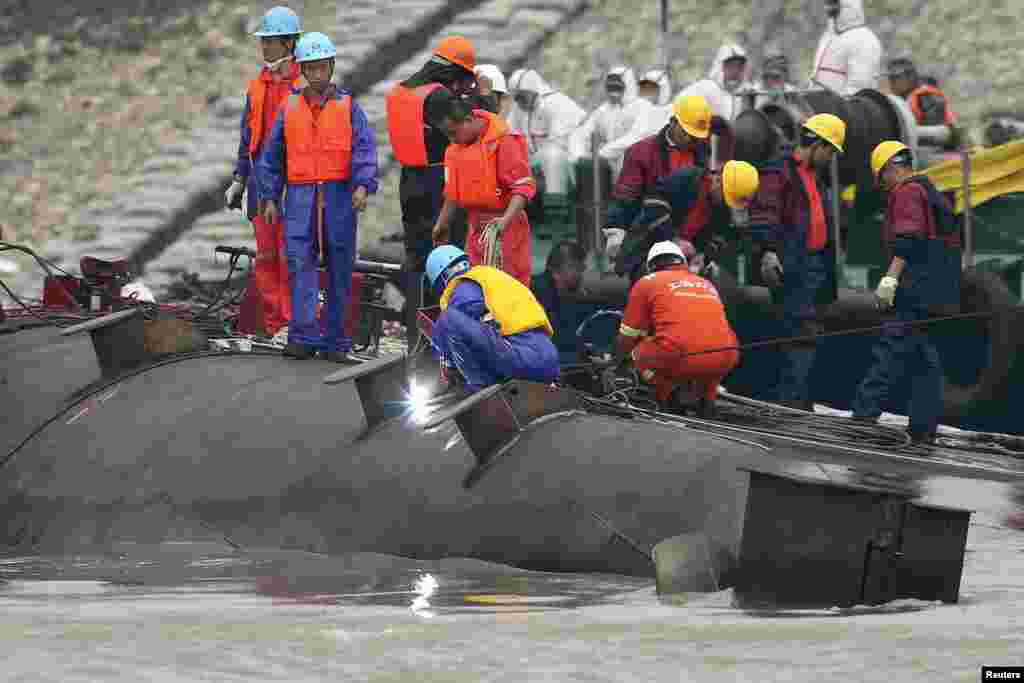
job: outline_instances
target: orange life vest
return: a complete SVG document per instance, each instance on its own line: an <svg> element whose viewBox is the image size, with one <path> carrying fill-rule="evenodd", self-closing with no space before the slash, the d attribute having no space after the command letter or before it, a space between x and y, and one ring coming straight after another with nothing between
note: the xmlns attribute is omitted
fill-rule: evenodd
<svg viewBox="0 0 1024 683"><path fill-rule="evenodd" d="M315 121L310 107L303 94L294 94L289 97L284 116L284 130L286 154L287 181L291 184L300 184L346 180L351 177L352 142L351 97L345 94L341 98L331 97Z"/></svg>
<svg viewBox="0 0 1024 683"><path fill-rule="evenodd" d="M818 188L814 171L799 160L796 165L798 175L808 196L809 204L809 221L806 245L808 252L813 253L819 251L825 247L828 237L828 228L822 199Z"/></svg>
<svg viewBox="0 0 1024 683"><path fill-rule="evenodd" d="M908 97L908 101L915 118L920 125L952 125L955 121L955 117L950 108L948 98L942 90L930 85L921 85L912 91ZM926 96L937 97L942 99L944 106L944 119L941 123L929 122L924 122L925 114L924 110L921 104L921 98Z"/></svg>
<svg viewBox="0 0 1024 683"><path fill-rule="evenodd" d="M251 80L247 90L249 102L249 112L248 123L251 134L248 152L254 157L262 144L264 136L270 133L269 129L264 131L265 112L268 88L268 82L261 77ZM300 87L302 77L299 66L293 62L290 67L287 77L290 81L290 86L294 91ZM275 119L277 112L275 110L270 117L271 122ZM270 105L276 109L274 103Z"/></svg>
<svg viewBox="0 0 1024 683"><path fill-rule="evenodd" d="M425 122L424 115L424 103L428 96L435 90L444 86L436 83L430 83L411 89L400 84L396 85L386 97L386 110L389 138L395 157L401 165L409 167L423 167L428 165L428 159L424 131Z"/></svg>
<svg viewBox="0 0 1024 683"><path fill-rule="evenodd" d="M502 211L508 207L512 195L498 186L498 149L502 139L510 135L522 146L524 158L528 157L526 137L519 131L513 131L501 117L486 111L475 110L474 115L487 121L487 127L476 141L470 145L450 144L445 154L445 166L448 187L453 191L452 198L460 206L468 210L491 211Z"/></svg>

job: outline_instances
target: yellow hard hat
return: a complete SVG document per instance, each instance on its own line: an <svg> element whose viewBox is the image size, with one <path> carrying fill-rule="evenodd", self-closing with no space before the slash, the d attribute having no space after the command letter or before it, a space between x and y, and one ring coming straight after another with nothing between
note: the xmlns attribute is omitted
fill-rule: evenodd
<svg viewBox="0 0 1024 683"><path fill-rule="evenodd" d="M870 161L873 176L877 178L883 167L895 156L900 153L909 149L906 145L898 141L889 140L881 143L873 150Z"/></svg>
<svg viewBox="0 0 1024 683"><path fill-rule="evenodd" d="M804 122L803 127L830 143L838 152L843 153L843 145L845 140L846 128L845 122L837 116L825 113L827 114L817 114L809 118Z"/></svg>
<svg viewBox="0 0 1024 683"><path fill-rule="evenodd" d="M749 163L744 161L730 161L725 164L722 173L722 188L723 196L728 206L735 208L739 208L739 202L755 194L759 186L759 175L757 169Z"/></svg>
<svg viewBox="0 0 1024 683"><path fill-rule="evenodd" d="M674 100L672 108L673 115L685 132L694 137L704 139L709 137L711 124L712 112L705 98L698 95L680 95Z"/></svg>

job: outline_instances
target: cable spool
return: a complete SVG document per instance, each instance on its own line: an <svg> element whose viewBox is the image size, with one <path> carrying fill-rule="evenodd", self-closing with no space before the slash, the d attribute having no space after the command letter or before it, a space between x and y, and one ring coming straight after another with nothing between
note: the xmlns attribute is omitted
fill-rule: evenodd
<svg viewBox="0 0 1024 683"><path fill-rule="evenodd" d="M844 98L833 92L824 90L790 94L784 103L775 102L764 105L757 110L745 110L733 122L736 139L736 158L758 165L784 154L797 145L802 122L814 114L829 113L840 117L847 125L844 153L839 157L839 176L842 185L872 183L869 160L875 146L884 140L900 140L906 142L907 135L901 123L900 114L887 96L875 90L865 89L850 97Z"/></svg>

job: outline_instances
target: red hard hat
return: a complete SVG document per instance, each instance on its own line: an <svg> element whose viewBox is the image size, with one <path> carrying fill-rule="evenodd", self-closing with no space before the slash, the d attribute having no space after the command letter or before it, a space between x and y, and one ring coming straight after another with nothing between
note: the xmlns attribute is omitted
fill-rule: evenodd
<svg viewBox="0 0 1024 683"><path fill-rule="evenodd" d="M451 36L441 41L434 53L439 56L472 72L474 71L476 64L475 48L469 40L461 36Z"/></svg>

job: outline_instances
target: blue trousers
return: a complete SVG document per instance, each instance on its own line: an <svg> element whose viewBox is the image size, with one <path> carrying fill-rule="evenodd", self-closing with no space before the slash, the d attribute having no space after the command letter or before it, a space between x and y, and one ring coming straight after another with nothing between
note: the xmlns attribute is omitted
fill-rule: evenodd
<svg viewBox="0 0 1024 683"><path fill-rule="evenodd" d="M852 408L855 417L877 418L882 412L882 403L897 382L909 380L911 384L909 406L910 432L916 434L927 434L935 431L943 410L943 371L939 354L924 328L901 325L888 325L873 348L874 363L858 387ZM897 323L924 319L924 314L907 311L897 311Z"/></svg>
<svg viewBox="0 0 1024 683"><path fill-rule="evenodd" d="M476 390L498 383L506 379L520 379L538 382L552 382L559 377L559 354L550 337L542 330L531 330L504 338L494 325L477 320L450 306L436 323L433 336L437 352L444 358L449 359L462 374L469 389Z"/></svg>
<svg viewBox="0 0 1024 683"><path fill-rule="evenodd" d="M784 337L806 336L817 331L816 321L817 315L816 300L820 289L826 284L828 276L825 252L806 256L805 268L799 273L785 272L783 286L772 293L774 300L782 305L782 320L779 334ZM802 404L810 401L809 378L816 356L816 343L799 343L785 346L781 350L781 355L776 397L778 401L793 404Z"/></svg>
<svg viewBox="0 0 1024 683"><path fill-rule="evenodd" d="M351 192L335 190L327 193L327 205L324 212L324 251L327 263L328 279L324 331L316 316L320 293L319 248L317 242L316 211L312 201L303 195L311 193L311 186L294 186L302 189L297 191L290 185L288 209L285 222L285 247L289 270L289 281L292 304L292 318L289 325L289 341L319 350L349 352L353 341L344 334L355 259L356 229L355 213L351 207Z"/></svg>

